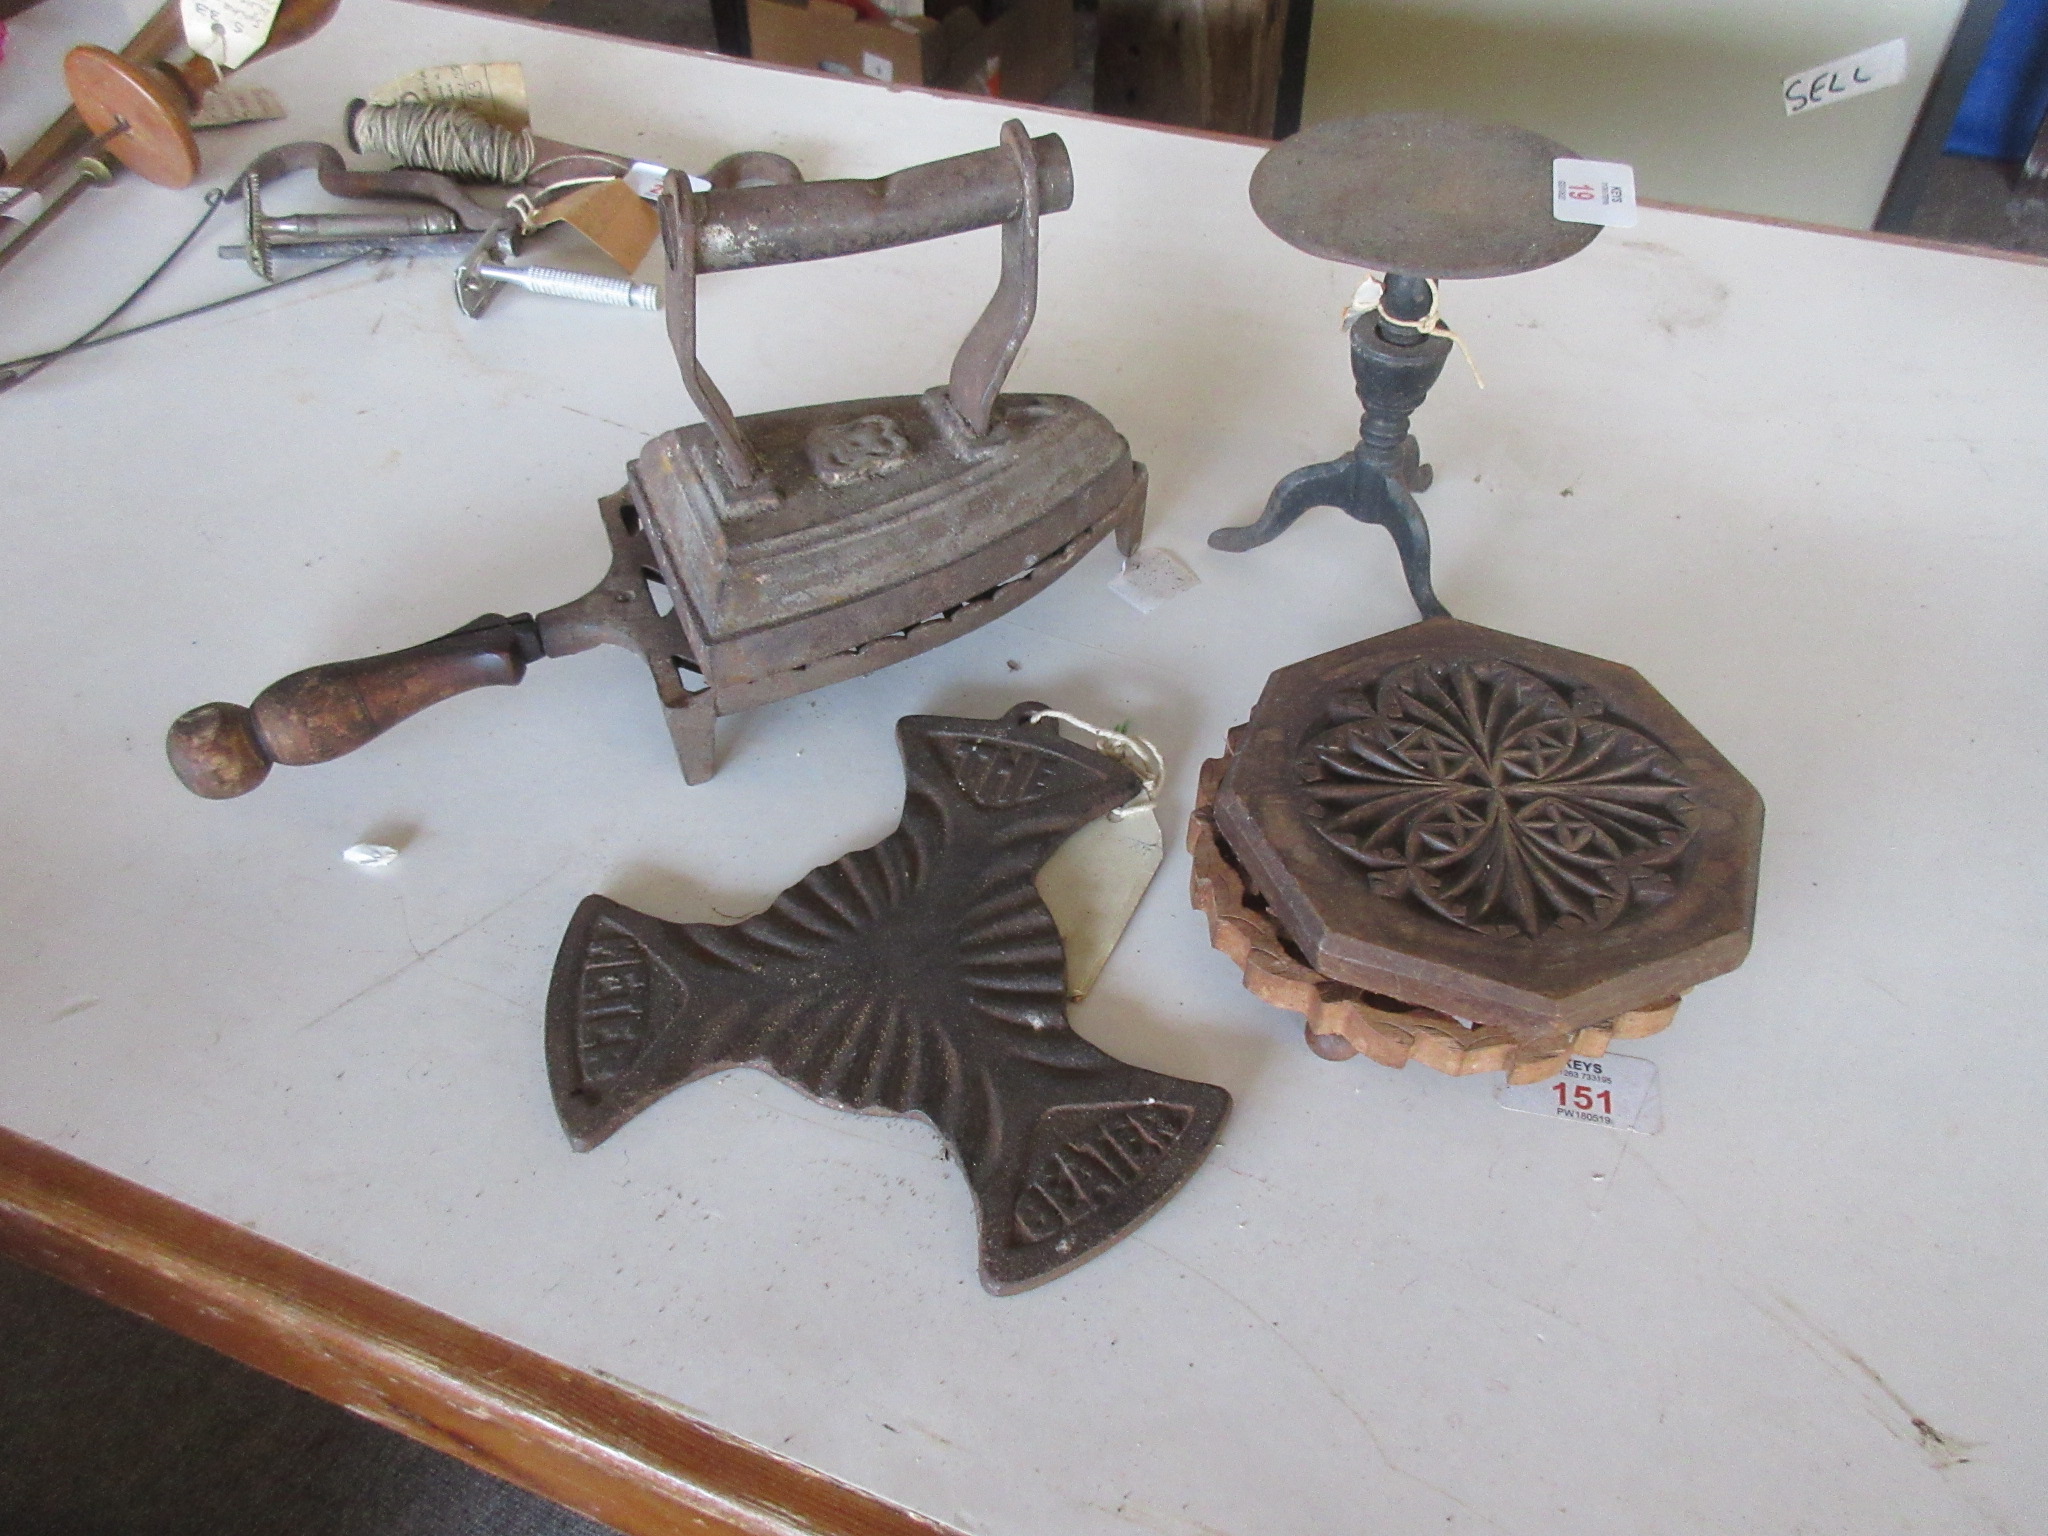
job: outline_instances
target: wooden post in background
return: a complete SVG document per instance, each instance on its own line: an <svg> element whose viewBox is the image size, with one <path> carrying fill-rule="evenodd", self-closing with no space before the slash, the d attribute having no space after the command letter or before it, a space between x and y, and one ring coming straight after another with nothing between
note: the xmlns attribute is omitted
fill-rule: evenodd
<svg viewBox="0 0 2048 1536"><path fill-rule="evenodd" d="M1106 115L1264 138L1273 137L1290 0L1100 0L1100 39L1097 58L1095 109Z"/></svg>

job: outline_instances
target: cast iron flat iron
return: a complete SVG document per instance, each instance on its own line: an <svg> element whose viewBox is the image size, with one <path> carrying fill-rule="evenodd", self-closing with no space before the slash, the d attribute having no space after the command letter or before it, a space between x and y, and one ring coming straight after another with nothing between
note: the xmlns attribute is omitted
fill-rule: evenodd
<svg viewBox="0 0 2048 1536"><path fill-rule="evenodd" d="M1194 900L1255 994L1305 1016L1310 1047L1335 1060L1363 1053L1390 1066L1415 1061L1455 1074L1502 1070L1519 1083L1558 1073L1569 1059L1667 1026L1685 989L1741 964L1751 940L1763 813L1757 791L1653 688L1631 668L1452 618L1432 589L1428 529L1412 493L1429 483L1407 425L1452 345L1436 325L1435 276L1498 276L1546 265L1585 246L1598 226L1556 221L1550 207L1552 161L1571 152L1521 130L1405 113L1321 125L1271 150L1252 178L1252 202L1263 221L1290 243L1323 257L1389 270L1379 310L1357 317L1349 340L1365 421L1353 452L1282 479L1257 524L1212 536L1214 546L1242 550L1276 537L1309 508L1329 504L1392 532L1422 622L1277 670L1222 757L1206 765L1190 834Z"/></svg>
<svg viewBox="0 0 2048 1536"><path fill-rule="evenodd" d="M428 705L476 687L518 683L530 662L614 643L646 658L686 780L701 783L715 772L715 718L827 685L921 653L1019 606L1112 532L1127 555L1141 536L1147 478L1110 422L1084 403L1064 396L999 392L1035 314L1038 217L1071 206L1072 168L1058 136L1032 138L1013 120L998 146L872 180L723 187L699 193L671 172L661 198L668 328L688 391L705 420L652 440L629 468L627 486L599 504L613 553L609 571L588 595L537 615L488 616L410 650L307 669L266 688L249 707L214 702L185 713L170 727L169 757L181 780L198 795L223 799L254 789L274 763L314 764L346 754ZM955 356L948 382L921 395L848 401L737 418L696 355L697 274L871 251L998 224L1004 229L999 288Z"/></svg>
<svg viewBox="0 0 2048 1536"><path fill-rule="evenodd" d="M758 1067L833 1107L925 1117L956 1151L979 1210L981 1279L998 1295L1040 1284L1093 1257L1159 1209L1195 1170L1218 1133L1231 1101L1224 1089L1133 1067L1091 1046L1068 1025L1062 937L1033 882L1042 865L1076 829L1132 800L1140 779L1117 757L1066 741L1041 705L1021 704L999 720L910 716L897 725L907 781L901 825L882 842L813 871L760 914L733 925L667 923L595 894L581 904L561 944L547 1006L546 1053L555 1106L573 1146L589 1151L673 1089L730 1067Z"/></svg>

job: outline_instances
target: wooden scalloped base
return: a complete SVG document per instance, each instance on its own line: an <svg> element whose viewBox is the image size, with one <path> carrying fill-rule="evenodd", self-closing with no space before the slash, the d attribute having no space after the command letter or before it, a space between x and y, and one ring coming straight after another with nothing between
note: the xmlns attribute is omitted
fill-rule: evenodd
<svg viewBox="0 0 2048 1536"><path fill-rule="evenodd" d="M1304 1015L1307 1044L1325 1059L1342 1060L1360 1054L1396 1069L1415 1062L1453 1076L1505 1071L1511 1084L1537 1082L1560 1073L1571 1056L1601 1056L1612 1039L1634 1039L1656 1034L1671 1024L1681 1000L1676 997L1570 1033L1527 1034L1496 1026L1469 1026L1442 1012L1410 1005L1330 979L1303 963L1293 952L1262 901L1250 887L1215 829L1212 811L1216 793L1239 737L1234 729L1225 756L1205 762L1188 833L1193 904L1207 916L1212 944L1243 968L1246 988L1266 1003Z"/></svg>

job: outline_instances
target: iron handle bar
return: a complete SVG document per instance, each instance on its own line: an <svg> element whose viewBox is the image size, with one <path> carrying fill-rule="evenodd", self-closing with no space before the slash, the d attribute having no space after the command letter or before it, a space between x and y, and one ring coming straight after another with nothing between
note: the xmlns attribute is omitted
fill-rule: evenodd
<svg viewBox="0 0 2048 1536"><path fill-rule="evenodd" d="M876 251L1007 223L1022 215L1026 199L1018 178L1015 150L1000 145L867 180L838 180L724 188L691 194L697 274L805 261ZM1036 175L1038 213L1068 210L1074 197L1071 160L1058 135L1042 135L1030 140Z"/></svg>

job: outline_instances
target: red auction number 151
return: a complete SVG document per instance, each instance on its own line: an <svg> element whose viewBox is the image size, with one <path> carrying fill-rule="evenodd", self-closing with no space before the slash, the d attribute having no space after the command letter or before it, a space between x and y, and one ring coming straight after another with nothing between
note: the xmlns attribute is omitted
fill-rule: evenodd
<svg viewBox="0 0 2048 1536"><path fill-rule="evenodd" d="M1613 1111L1611 1090L1604 1088L1596 1091L1585 1083L1571 1084L1560 1081L1552 1086L1560 1108L1590 1111L1597 1107L1601 1112L1611 1115Z"/></svg>

